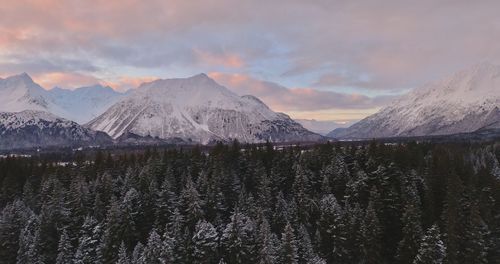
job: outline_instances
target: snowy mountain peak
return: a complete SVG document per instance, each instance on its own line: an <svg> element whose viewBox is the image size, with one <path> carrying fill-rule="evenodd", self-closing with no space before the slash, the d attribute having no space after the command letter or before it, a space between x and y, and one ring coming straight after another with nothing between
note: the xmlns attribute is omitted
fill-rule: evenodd
<svg viewBox="0 0 500 264"><path fill-rule="evenodd" d="M40 86L34 82L28 74L25 73L8 77L0 81L0 111L7 112L17 112L25 110L48 110L52 105L44 96L45 90Z"/></svg>
<svg viewBox="0 0 500 264"><path fill-rule="evenodd" d="M14 89L12 88L19 89L26 89L30 88L39 89L37 88L43 89L33 81L31 77L26 73L21 73L21 74L10 76L4 79L0 79L1 83L0 85L0 89L9 89L7 88Z"/></svg>
<svg viewBox="0 0 500 264"><path fill-rule="evenodd" d="M276 113L271 110L259 100L251 97L240 97L204 74L201 74L186 78L164 79L142 84L139 88L109 109L105 113L88 124L93 129L106 132L116 139L127 132L142 136L158 137L163 139L178 138L190 141L205 143L215 140L223 140L236 139L246 142L278 141L312 139L319 139L319 136L306 130L287 116Z"/></svg>
<svg viewBox="0 0 500 264"><path fill-rule="evenodd" d="M391 105L382 109L377 113L362 120L349 128L333 132L330 136L342 138L366 138L379 137L436 135L470 132L496 124L500 121L500 115L497 110L500 105L500 66L487 63L481 63L469 68L458 72L446 78L426 85L413 91L397 100Z"/></svg>
<svg viewBox="0 0 500 264"><path fill-rule="evenodd" d="M7 78L6 79L14 81L18 81L28 83L33 83L33 81L31 77L25 72L22 73L17 75L14 75Z"/></svg>

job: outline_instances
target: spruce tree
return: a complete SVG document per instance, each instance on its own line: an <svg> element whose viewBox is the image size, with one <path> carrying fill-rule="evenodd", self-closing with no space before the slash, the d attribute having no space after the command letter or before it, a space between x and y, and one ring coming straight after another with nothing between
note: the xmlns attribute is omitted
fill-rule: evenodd
<svg viewBox="0 0 500 264"><path fill-rule="evenodd" d="M378 218L377 214L374 208L374 204L371 200L368 206L362 223L360 232L361 238L361 258L365 264L375 264L383 262L381 255L381 234L382 232L380 222Z"/></svg>
<svg viewBox="0 0 500 264"><path fill-rule="evenodd" d="M162 256L161 256L163 248L163 244L160 236L157 232L156 229L152 229L149 235L149 237L146 246L145 246L141 257L143 262L146 263L154 264L158 264L162 263Z"/></svg>
<svg viewBox="0 0 500 264"><path fill-rule="evenodd" d="M338 262L343 262L348 256L349 252L346 246L347 235L347 229L345 221L345 214L343 208L339 205L335 196L330 194L331 195L324 196L320 202L321 215L319 221L319 227L321 239L320 249L322 254L329 263Z"/></svg>
<svg viewBox="0 0 500 264"><path fill-rule="evenodd" d="M131 262L127 253L127 250L124 243L122 242L120 245L120 247L118 253L118 258L116 262L116 264L131 264Z"/></svg>
<svg viewBox="0 0 500 264"><path fill-rule="evenodd" d="M217 258L218 240L218 235L217 231L214 226L210 223L204 220L201 220L197 223L194 234L192 238L193 248L193 263L216 263Z"/></svg>
<svg viewBox="0 0 500 264"><path fill-rule="evenodd" d="M60 237L58 245L58 254L56 260L56 264L62 264L71 263L73 256L74 252L72 243L70 239L66 230L67 229L63 229L63 230Z"/></svg>
<svg viewBox="0 0 500 264"><path fill-rule="evenodd" d="M281 236L281 245L279 263L284 264L298 264L299 258L298 253L297 242L294 234L294 230L289 222L285 227L284 231Z"/></svg>
<svg viewBox="0 0 500 264"><path fill-rule="evenodd" d="M439 227L436 225L432 225L427 231L423 238L422 238L418 252L412 264L442 264L446 255L446 248L441 238Z"/></svg>
<svg viewBox="0 0 500 264"><path fill-rule="evenodd" d="M19 264L29 263L40 264L44 263L42 255L40 251L40 239L41 241L40 232L40 222L39 218L34 214L28 221L20 233L18 241L19 241L16 263Z"/></svg>
<svg viewBox="0 0 500 264"><path fill-rule="evenodd" d="M19 239L22 238L20 234L25 226L30 222L35 221L35 215L22 201L17 200L5 206L0 214L0 239L1 243L0 250L0 259L4 260L7 263L14 263L16 259L16 255L18 251L20 242Z"/></svg>
<svg viewBox="0 0 500 264"><path fill-rule="evenodd" d="M257 248L258 252L257 263L260 264L272 264L277 262L278 249L277 249L275 244L273 240L273 235L270 228L269 223L265 217L260 224L258 232L257 243Z"/></svg>
<svg viewBox="0 0 500 264"><path fill-rule="evenodd" d="M221 238L222 248L225 255L225 260L229 263L254 263L254 254L255 240L254 236L255 230L255 224L250 218L239 212L239 210L235 209L233 214L231 217L231 221L224 230Z"/></svg>
<svg viewBox="0 0 500 264"><path fill-rule="evenodd" d="M79 240L78 245L73 261L76 264L82 264L99 263L102 261L101 254L99 249L100 239L102 234L100 225L92 216L87 216L82 227Z"/></svg>

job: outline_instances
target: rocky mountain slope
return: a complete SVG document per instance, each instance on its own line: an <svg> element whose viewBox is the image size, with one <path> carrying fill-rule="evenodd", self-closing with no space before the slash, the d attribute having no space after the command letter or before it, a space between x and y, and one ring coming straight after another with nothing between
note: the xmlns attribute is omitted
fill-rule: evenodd
<svg viewBox="0 0 500 264"><path fill-rule="evenodd" d="M15 113L7 112L0 112L0 149L14 149L44 147L69 146L110 144L113 140L105 133L93 131L80 125L75 122L60 118L47 112L32 110L27 110Z"/></svg>
<svg viewBox="0 0 500 264"><path fill-rule="evenodd" d="M415 90L397 100L391 105L345 129L336 129L327 135L331 137L347 139L360 138L368 138L408 136L442 135L473 132L482 129L491 129L500 128L500 66L483 63L466 70L461 71L445 79L431 83L421 88Z"/></svg>
<svg viewBox="0 0 500 264"><path fill-rule="evenodd" d="M104 113L87 124L92 129L107 132L112 138L117 138L126 133L132 133L136 135L156 137L163 139L180 138L186 141L197 142L205 144L212 141L237 139L243 142L262 142L269 140L274 142L318 140L322 138L320 135L310 132L284 114L274 112L258 99L252 96L239 96L220 85L203 73L189 78L158 80L141 85L138 89L111 107Z"/></svg>

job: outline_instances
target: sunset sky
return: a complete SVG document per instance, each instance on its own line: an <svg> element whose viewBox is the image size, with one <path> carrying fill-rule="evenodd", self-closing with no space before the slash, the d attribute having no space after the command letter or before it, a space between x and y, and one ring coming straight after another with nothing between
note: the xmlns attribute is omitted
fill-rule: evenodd
<svg viewBox="0 0 500 264"><path fill-rule="evenodd" d="M427 82L480 62L500 63L500 1L405 1L265 0L240 1L235 0L175 1L105 0L101 1L3 0L0 5L0 77L26 72L37 82L47 89L57 86L69 89L101 82L121 91L136 87L141 83L159 78L185 77L203 72L239 94L252 94L259 97L274 110L285 112L296 118L313 118L323 120L348 121L357 120L388 104L396 96Z"/></svg>

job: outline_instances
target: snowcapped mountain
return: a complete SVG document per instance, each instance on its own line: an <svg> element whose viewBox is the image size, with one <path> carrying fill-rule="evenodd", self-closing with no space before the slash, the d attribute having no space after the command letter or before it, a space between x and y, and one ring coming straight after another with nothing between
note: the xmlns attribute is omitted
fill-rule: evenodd
<svg viewBox="0 0 500 264"><path fill-rule="evenodd" d="M158 80L143 84L132 93L111 107L104 113L87 124L92 129L106 132L114 138L119 138L122 134L130 133L141 136L150 136L165 139L179 138L189 141L205 143L216 140L222 140L237 139L243 142L262 142L267 140L278 142L300 140L317 140L322 137L307 130L284 114L274 112L258 99L252 96L239 96L220 85L203 73L189 78Z"/></svg>
<svg viewBox="0 0 500 264"><path fill-rule="evenodd" d="M49 100L63 109L65 113L64 113L63 117L74 121L80 124L83 124L95 118L106 111L109 107L125 96L125 94L117 92L108 86L105 87L101 85L95 85L93 86L83 87L72 90L57 88L52 89L47 92Z"/></svg>
<svg viewBox="0 0 500 264"><path fill-rule="evenodd" d="M41 147L66 146L89 145L98 145L111 143L112 139L104 133L93 131L74 122L56 116L47 112L32 110L27 110L15 113L7 112L0 112L0 149L28 148Z"/></svg>
<svg viewBox="0 0 500 264"><path fill-rule="evenodd" d="M0 112L17 112L27 110L47 111L59 115L64 115L64 110L52 102L47 96L47 91L33 81L28 74L24 73L23 74L12 76L4 79L0 79Z"/></svg>
<svg viewBox="0 0 500 264"><path fill-rule="evenodd" d="M104 87L100 85L79 88L72 90L57 88L50 90L46 90L34 82L28 74L24 73L23 74L12 76L5 79L0 79L0 112L18 112L28 110L46 111L58 116L75 121L82 124L87 122L101 114L108 108L125 95L115 91L109 87Z"/></svg>
<svg viewBox="0 0 500 264"><path fill-rule="evenodd" d="M346 129L337 129L331 132L329 136L340 138L364 138L408 136L442 135L473 132L481 129L500 128L500 66L483 63L466 70L461 71L449 77L415 90L397 100L393 104L366 118Z"/></svg>

